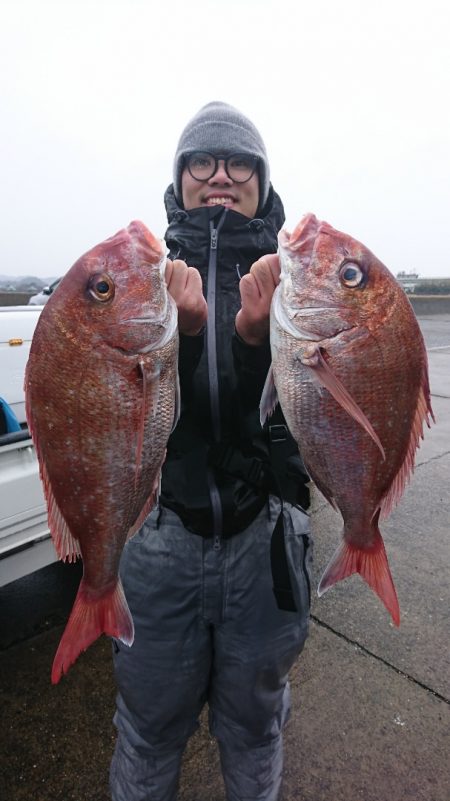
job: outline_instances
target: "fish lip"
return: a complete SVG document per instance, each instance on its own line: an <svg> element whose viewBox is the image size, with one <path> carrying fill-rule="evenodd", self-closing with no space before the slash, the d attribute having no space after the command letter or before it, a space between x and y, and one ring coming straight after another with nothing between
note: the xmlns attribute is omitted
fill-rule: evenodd
<svg viewBox="0 0 450 801"><path fill-rule="evenodd" d="M174 305L176 309L176 304L168 293L167 293L164 300L164 306L153 314L152 313L136 317L122 319L119 324L137 324L139 325L164 323L164 321L173 313Z"/></svg>
<svg viewBox="0 0 450 801"><path fill-rule="evenodd" d="M291 235L286 229L283 228L279 231L278 236L278 242L280 247L283 248L288 249L289 247L289 242Z"/></svg>
<svg viewBox="0 0 450 801"><path fill-rule="evenodd" d="M281 302L281 296L278 287L275 291L272 302L271 312L278 324L285 333L289 334L298 340L320 341L321 338L296 326L293 320L293 316L300 316L291 314L291 312L296 310L289 307L283 308Z"/></svg>
<svg viewBox="0 0 450 801"><path fill-rule="evenodd" d="M299 307L295 306L287 306L287 308L290 312L294 312L297 314L311 315L318 312L323 312L340 310L342 308L339 306L303 306Z"/></svg>
<svg viewBox="0 0 450 801"><path fill-rule="evenodd" d="M163 331L160 337L155 342L151 342L139 349L128 349L123 347L115 346L115 348L123 354L130 357L134 357L152 352L160 349L175 337L177 332L177 326L173 324Z"/></svg>
<svg viewBox="0 0 450 801"><path fill-rule="evenodd" d="M344 331L348 331L353 329L358 326L351 325L347 325L343 319L342 323L342 327L338 327L332 333L323 331L316 334L310 331L306 331L302 328L298 326L298 323L308 325L310 320L314 323L314 319L319 312L323 318L324 325L331 319L335 318L337 312L342 310L340 306L333 306L313 307L287 307L287 317L290 326L294 326L304 338L313 341L322 341L324 338L329 339L333 339L341 335Z"/></svg>
<svg viewBox="0 0 450 801"><path fill-rule="evenodd" d="M166 316L165 312L163 315L131 318L129 318L120 321L120 324L133 323L141 324L154 323L162 322Z"/></svg>
<svg viewBox="0 0 450 801"><path fill-rule="evenodd" d="M130 356L139 354L143 354L160 349L175 337L178 333L178 312L176 304L172 297L168 293L167 298L167 302L161 314L154 317L150 316L133 318L129 318L120 321L120 325L129 323L141 325L142 324L161 325L162 329L161 336L155 342L151 342L138 350L129 350L121 348L118 349Z"/></svg>
<svg viewBox="0 0 450 801"><path fill-rule="evenodd" d="M294 339L315 342L321 342L325 337L329 338L326 334L307 330L301 327L302 317L306 326L308 326L308 322L319 313L323 314L325 317L331 313L333 315L340 310L340 306L317 306L299 307L287 305L283 308L282 297L278 286L274 293L271 310L271 312L278 324L285 333L291 335ZM332 335L341 333L341 328ZM345 325L342 330L346 330Z"/></svg>

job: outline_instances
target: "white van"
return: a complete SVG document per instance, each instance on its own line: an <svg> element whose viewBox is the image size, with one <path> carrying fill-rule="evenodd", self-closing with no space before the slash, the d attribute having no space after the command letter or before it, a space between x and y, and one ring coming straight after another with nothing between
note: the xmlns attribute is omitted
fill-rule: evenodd
<svg viewBox="0 0 450 801"><path fill-rule="evenodd" d="M10 407L21 425L21 430L9 433L0 433L0 587L57 560L48 529L46 504L39 475L39 468L35 451L26 423L24 388L24 374L34 330L43 306L19 306L15 307L0 307L0 395Z"/></svg>
<svg viewBox="0 0 450 801"><path fill-rule="evenodd" d="M36 325L43 307L39 306L1 306L0 311L0 395L9 405L21 424L26 422L24 391L23 387L25 368L28 358L32 339Z"/></svg>

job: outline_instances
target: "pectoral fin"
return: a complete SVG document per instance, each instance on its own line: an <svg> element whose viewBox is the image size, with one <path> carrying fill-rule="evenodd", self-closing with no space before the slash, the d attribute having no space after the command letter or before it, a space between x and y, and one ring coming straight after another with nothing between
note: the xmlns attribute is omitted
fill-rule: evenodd
<svg viewBox="0 0 450 801"><path fill-rule="evenodd" d="M260 404L260 421L262 426L263 426L267 418L272 415L278 402L277 390L275 385L272 365L271 365L268 372L262 394Z"/></svg>
<svg viewBox="0 0 450 801"><path fill-rule="evenodd" d="M178 422L181 412L181 397L179 376L177 372L176 380L175 395L174 415L171 433L173 432Z"/></svg>
<svg viewBox="0 0 450 801"><path fill-rule="evenodd" d="M149 372L144 360L140 360L137 367L142 379L142 389L141 410L139 427L137 433L135 473L135 487L137 487L142 465L142 455L143 451L146 417L148 413L153 419L157 414L160 389L160 368L158 364L152 373Z"/></svg>
<svg viewBox="0 0 450 801"><path fill-rule="evenodd" d="M311 369L314 375L348 414L365 429L379 449L385 461L385 454L384 449L376 433L368 419L337 376L332 371L325 360L319 348L315 348L314 351L309 351L302 360L303 364Z"/></svg>

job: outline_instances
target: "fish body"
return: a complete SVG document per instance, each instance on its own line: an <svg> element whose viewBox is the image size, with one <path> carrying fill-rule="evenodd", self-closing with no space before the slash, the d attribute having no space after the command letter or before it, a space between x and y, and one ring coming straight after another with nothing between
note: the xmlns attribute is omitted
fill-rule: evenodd
<svg viewBox="0 0 450 801"><path fill-rule="evenodd" d="M119 561L126 539L139 528L155 501L167 440L178 415L178 338L176 306L168 294L164 278L165 256L160 242L139 222L134 222L87 253L74 264L44 308L34 334L25 379L27 421L35 443L48 509L49 526L59 558L71 561L81 554L83 561L83 575L74 606L53 663L52 682L56 684L82 651L104 632L131 645L134 635L133 624L118 574Z"/></svg>
<svg viewBox="0 0 450 801"><path fill-rule="evenodd" d="M319 585L319 595L335 583L357 571L381 598L397 626L400 620L399 604L378 525L379 519L385 518L399 499L414 467L415 453L423 433L423 425L432 419L426 350L418 323L405 293L385 266L362 244L310 214L303 218L291 236L282 230L279 236L281 280L274 294L271 310L271 334L272 366L261 401L262 421L270 413L278 399L290 429L300 448L307 470L323 495L343 515L343 541L326 569Z"/></svg>

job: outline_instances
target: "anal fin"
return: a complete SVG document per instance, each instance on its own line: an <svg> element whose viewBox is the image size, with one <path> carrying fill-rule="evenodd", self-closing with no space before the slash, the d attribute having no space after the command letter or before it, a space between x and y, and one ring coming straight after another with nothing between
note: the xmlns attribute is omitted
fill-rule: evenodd
<svg viewBox="0 0 450 801"><path fill-rule="evenodd" d="M262 394L260 404L260 421L262 426L263 426L267 418L272 415L278 402L278 396L275 384L272 364L271 364L267 375Z"/></svg>
<svg viewBox="0 0 450 801"><path fill-rule="evenodd" d="M81 554L80 546L78 541L72 534L65 520L55 499L45 465L41 464L41 473L47 505L49 527L56 552L61 561L74 562Z"/></svg>

